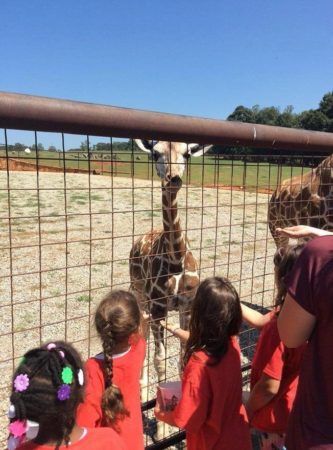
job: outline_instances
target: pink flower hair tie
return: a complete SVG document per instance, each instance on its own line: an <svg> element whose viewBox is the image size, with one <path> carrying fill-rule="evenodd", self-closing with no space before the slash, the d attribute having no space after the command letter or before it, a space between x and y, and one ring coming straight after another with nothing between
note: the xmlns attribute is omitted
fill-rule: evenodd
<svg viewBox="0 0 333 450"><path fill-rule="evenodd" d="M9 424L9 431L15 438L19 438L25 434L27 429L27 426L26 421L23 421L17 420Z"/></svg>
<svg viewBox="0 0 333 450"><path fill-rule="evenodd" d="M48 348L46 349L50 351L56 348L56 344L54 343L49 343L46 348Z"/></svg>
<svg viewBox="0 0 333 450"><path fill-rule="evenodd" d="M14 385L16 393L17 392L22 392L26 390L28 388L29 384L29 378L27 374L21 374L17 375L14 381Z"/></svg>
<svg viewBox="0 0 333 450"><path fill-rule="evenodd" d="M48 352L49 351L56 349L57 347L55 343L49 343L46 348L47 348ZM58 350L59 353L63 360L65 357L65 355L63 351L62 350Z"/></svg>

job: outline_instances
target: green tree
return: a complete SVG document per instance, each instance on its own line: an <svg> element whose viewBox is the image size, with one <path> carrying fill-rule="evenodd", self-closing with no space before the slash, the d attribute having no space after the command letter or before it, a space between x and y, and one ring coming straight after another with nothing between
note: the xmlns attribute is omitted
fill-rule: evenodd
<svg viewBox="0 0 333 450"><path fill-rule="evenodd" d="M27 147L23 144L19 143L15 143L13 147L14 151L22 151Z"/></svg>
<svg viewBox="0 0 333 450"><path fill-rule="evenodd" d="M256 117L256 123L261 124L272 125L276 125L277 123L278 117L280 116L280 112L278 108L273 106L272 107L268 107L260 109L257 114Z"/></svg>
<svg viewBox="0 0 333 450"><path fill-rule="evenodd" d="M89 151L88 150L88 146L86 141L82 141L84 142L81 142L80 147L80 151L85 152Z"/></svg>
<svg viewBox="0 0 333 450"><path fill-rule="evenodd" d="M238 105L235 109L227 118L228 121L237 121L241 122L254 123L255 116L253 111L250 109L242 105Z"/></svg>
<svg viewBox="0 0 333 450"><path fill-rule="evenodd" d="M55 146L49 146L48 151L51 152L57 152L57 150Z"/></svg>
<svg viewBox="0 0 333 450"><path fill-rule="evenodd" d="M319 110L315 110L311 109L312 110L305 111L300 114L298 120L299 118L299 124L301 128L309 130L322 131L326 131L329 125L329 121L325 114Z"/></svg>
<svg viewBox="0 0 333 450"><path fill-rule="evenodd" d="M319 111L321 111L327 118L332 119L333 119L333 91L325 94L320 102L319 107Z"/></svg>
<svg viewBox="0 0 333 450"><path fill-rule="evenodd" d="M294 109L292 105L288 105L284 110L277 118L276 125L279 126L291 128L297 127L298 123L297 115L293 112Z"/></svg>

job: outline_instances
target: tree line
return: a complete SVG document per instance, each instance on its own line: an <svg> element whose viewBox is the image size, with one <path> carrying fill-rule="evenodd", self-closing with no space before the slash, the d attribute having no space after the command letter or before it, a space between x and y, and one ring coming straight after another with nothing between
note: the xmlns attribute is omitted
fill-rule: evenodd
<svg viewBox="0 0 333 450"><path fill-rule="evenodd" d="M322 98L317 109L306 110L298 114L294 112L294 107L291 105L287 106L282 112L278 107L273 106L261 108L257 104L251 108L249 108L242 105L237 106L233 112L227 117L227 120L269 125L273 125L291 128L299 128L308 130L333 132L333 91L325 94Z"/></svg>

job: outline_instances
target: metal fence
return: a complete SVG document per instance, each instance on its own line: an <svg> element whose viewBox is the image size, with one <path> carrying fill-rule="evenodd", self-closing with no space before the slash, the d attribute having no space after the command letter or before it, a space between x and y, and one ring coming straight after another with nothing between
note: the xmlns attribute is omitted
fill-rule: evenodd
<svg viewBox="0 0 333 450"><path fill-rule="evenodd" d="M188 159L183 177L183 185L178 194L178 211L182 229L190 242L191 250L198 263L200 280L212 275L222 275L230 278L239 292L242 300L262 309L272 306L274 294L274 282L272 258L276 247L268 226L267 211L272 192L286 179L298 176L298 185L308 183L305 174L310 170L314 175L316 166L333 149L333 135L249 124L241 124L131 110L19 95L0 93L0 170L0 224L1 238L0 309L1 429L5 431L8 388L13 370L22 354L31 347L51 339L67 339L81 351L84 358L100 350L91 319L97 304L110 289L129 288L129 253L136 239L154 229L162 227L161 182L156 173L154 157L139 150L132 138L161 140L170 142L195 142L269 149L265 155L244 150L232 154L222 148L219 154L205 154L201 157ZM161 443L154 443L155 424L152 412L156 391L157 379L153 364L154 342L151 332L148 341L147 369L148 373L148 398L143 407L145 422L145 440L147 448L166 448L180 441L185 436L167 428ZM35 151L29 153L11 150L19 134L15 130L30 130L28 145L37 147L45 138L45 132L52 132L59 145L59 152ZM178 379L179 343L167 332L165 338L165 379ZM248 370L256 337L254 331L244 328L240 336L244 370ZM68 152L73 134L82 135L85 152ZM102 136L106 150L94 151L95 136ZM177 324L179 319L177 311L169 311L168 320ZM129 138L126 150L119 150L119 138ZM295 203L305 209L310 207L300 196ZM302 221L302 211L297 217Z"/></svg>

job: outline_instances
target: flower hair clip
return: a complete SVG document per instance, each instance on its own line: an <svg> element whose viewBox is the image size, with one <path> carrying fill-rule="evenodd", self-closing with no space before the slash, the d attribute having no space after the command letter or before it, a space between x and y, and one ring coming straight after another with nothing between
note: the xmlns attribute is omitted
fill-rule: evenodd
<svg viewBox="0 0 333 450"><path fill-rule="evenodd" d="M66 366L62 369L61 378L62 382L65 384L69 385L72 383L73 379L73 372L71 368L67 366Z"/></svg>
<svg viewBox="0 0 333 450"><path fill-rule="evenodd" d="M57 391L57 396L58 400L63 401L65 401L69 399L70 398L71 390L70 386L66 384L61 384Z"/></svg>
<svg viewBox="0 0 333 450"><path fill-rule="evenodd" d="M17 375L14 381L14 387L16 392L24 392L28 387L30 382L29 379L28 375L24 373L25 374L21 374Z"/></svg>

